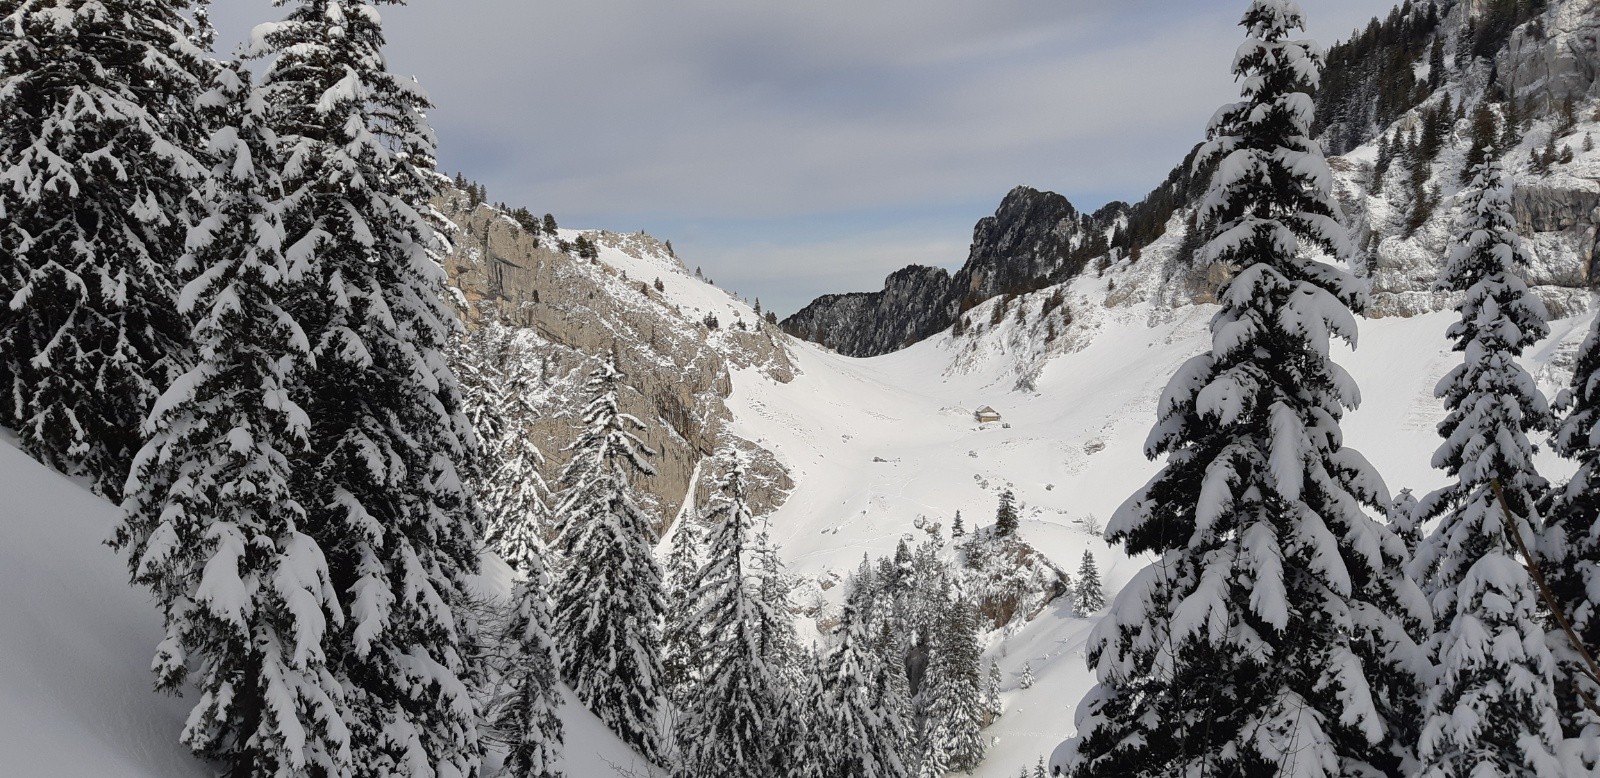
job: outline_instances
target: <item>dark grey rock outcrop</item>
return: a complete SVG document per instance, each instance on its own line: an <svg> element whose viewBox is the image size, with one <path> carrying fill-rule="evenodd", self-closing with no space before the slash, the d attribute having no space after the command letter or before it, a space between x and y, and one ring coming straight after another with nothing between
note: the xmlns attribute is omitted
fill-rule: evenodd
<svg viewBox="0 0 1600 778"><path fill-rule="evenodd" d="M976 225L968 260L954 276L942 269L925 266L909 266L890 275L879 292L825 295L782 322L785 332L821 344L849 356L868 357L898 350L949 328L960 313L995 296L1032 291L1068 278L1082 269L1083 260L1075 254L1086 236L1099 227L1061 195L1020 186L1007 194L994 216L984 218Z"/></svg>

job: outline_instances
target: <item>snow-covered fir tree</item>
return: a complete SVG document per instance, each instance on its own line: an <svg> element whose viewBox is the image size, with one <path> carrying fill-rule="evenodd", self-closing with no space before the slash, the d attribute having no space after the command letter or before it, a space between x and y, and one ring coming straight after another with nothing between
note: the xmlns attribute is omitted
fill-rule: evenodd
<svg viewBox="0 0 1600 778"><path fill-rule="evenodd" d="M1105 599L1096 563L1092 553L1085 550L1073 591L1075 609L1081 615L1086 616L1096 613L1105 607Z"/></svg>
<svg viewBox="0 0 1600 778"><path fill-rule="evenodd" d="M988 718L976 614L971 603L964 598L947 599L948 606L940 615L932 643L931 657L925 677L923 695L930 700L923 727L930 734L925 740L943 754L948 769L970 771L982 761L987 745L981 731Z"/></svg>
<svg viewBox="0 0 1600 778"><path fill-rule="evenodd" d="M506 398L504 377L501 372L497 355L502 344L509 340L509 331L492 321L472 331L461 330L453 333L448 353L461 390L462 411L472 426L479 440L484 442L496 440L504 433L505 420L502 410ZM482 479L482 474L474 471L474 479Z"/></svg>
<svg viewBox="0 0 1600 778"><path fill-rule="evenodd" d="M832 778L907 778L911 768L904 761L900 744L904 736L900 723L886 716L878 691L881 686L879 663L871 648L866 622L853 603L846 602L836 632L837 642L824 661L822 672L824 700L820 713L826 720L816 722L824 745L819 749L826 765L823 774Z"/></svg>
<svg viewBox="0 0 1600 778"><path fill-rule="evenodd" d="M505 692L489 712L495 733L505 746L507 751L501 775L507 778L562 778L562 773L557 766L564 735L559 710L561 703L557 683L555 644L550 633L551 616L548 595L551 579L539 553L531 553L517 560L522 578L513 585L510 619L500 642L505 655L501 684Z"/></svg>
<svg viewBox="0 0 1600 778"><path fill-rule="evenodd" d="M1456 481L1426 497L1418 506L1418 518L1441 521L1418 548L1412 574L1424 584L1432 605L1434 633L1427 645L1438 675L1424 701L1425 721L1418 748L1424 776L1561 774L1554 753L1561 736L1553 687L1555 667L1545 642L1538 592L1518 549L1534 547L1539 495L1547 486L1534 468L1528 431L1549 429L1552 419L1544 397L1515 358L1549 332L1543 307L1516 274L1528 263L1511 211L1512 187L1498 160L1481 164L1463 200L1458 239L1447 260L1440 285L1465 294L1457 309L1461 316L1447 333L1464 360L1438 384L1448 412L1439 429L1444 440L1433 461Z"/></svg>
<svg viewBox="0 0 1600 778"><path fill-rule="evenodd" d="M531 473L519 473L519 469L542 461L542 457L532 445L519 454L515 438L527 439L532 410L525 399L527 387L506 379L516 368L497 370L503 383L516 387L505 399L512 411L501 416L500 456L514 459L522 456L520 467L490 467L491 476L479 486L491 530L490 543L520 577L513 584L509 613L499 644L502 657L497 688L503 690L487 712L494 734L507 749L501 775L510 778L562 778L557 765L563 740L554 639L551 634L552 617L549 596L552 581L539 532L544 505L541 495L546 485L535 468ZM515 478L528 478L524 484L513 482ZM502 528L498 537L493 533L496 526Z"/></svg>
<svg viewBox="0 0 1600 778"><path fill-rule="evenodd" d="M906 642L895 639L891 621L884 620L877 623L872 660L871 692L869 703L877 714L881 723L882 739L879 746L884 754L879 757L887 763L890 757L908 771L914 767L915 716L906 668Z"/></svg>
<svg viewBox="0 0 1600 778"><path fill-rule="evenodd" d="M702 529L694 518L685 514L672 529L670 548L665 565L664 594L666 605L662 645L662 691L675 702L682 703L700 675L698 662L702 654L701 620L697 617L698 605L697 594L702 560Z"/></svg>
<svg viewBox="0 0 1600 778"><path fill-rule="evenodd" d="M527 425L519 423L509 427L506 435L488 447L487 453L494 458L489 461L483 490L479 494L487 526L486 541L507 562L520 567L526 558L540 552L544 545L542 535L551 521L545 499L548 489L541 472L545 458L534 442L533 433Z"/></svg>
<svg viewBox="0 0 1600 778"><path fill-rule="evenodd" d="M1550 636L1552 650L1558 662L1557 689L1565 735L1583 740L1589 760L1600 759L1600 715L1593 710L1600 700L1600 668L1595 665L1600 647L1600 547L1600 319L1596 321L1580 349L1568 389L1562 394L1565 414L1551 441L1556 452L1577 464L1577 473L1555 493L1544 535L1542 565L1563 624L1558 621Z"/></svg>
<svg viewBox="0 0 1600 778"><path fill-rule="evenodd" d="M308 514L305 527L326 554L345 622L326 641L329 668L344 686L345 722L350 726L353 774L360 776L473 775L482 757L477 704L470 690L481 670L468 646L476 640L476 625L466 608L466 577L477 569L482 523L463 479L477 445L444 351L456 322L442 302L445 274L430 251L440 244L422 211L435 190L434 140L423 116L429 102L415 85L386 71L380 14L365 0L285 0L285 19L260 29L252 54L266 60L261 84L285 190L285 252L305 277L288 308L305 330L314 359L306 373L310 449L295 458L296 494Z"/></svg>
<svg viewBox="0 0 1600 778"><path fill-rule="evenodd" d="M809 658L797 639L792 611L791 594L792 587L781 560L778 546L773 542L768 521L764 518L755 538L754 565L759 577L758 595L761 603L760 612L763 616L758 633L759 651L774 674L773 689L777 703L777 718L769 733L771 764L781 769L797 764L805 756L810 727L803 695L807 684L806 671Z"/></svg>
<svg viewBox="0 0 1600 778"><path fill-rule="evenodd" d="M544 456L535 443L534 424L538 415L533 403L540 382L533 368L533 354L521 344L512 330L497 323L488 323L475 336L476 346L468 351L476 357L480 388L464 391L464 408L475 426L484 454L475 472L474 484L486 521L485 541L507 562L520 569L526 567L523 560L543 549L543 534L550 522L546 496L550 491L543 477Z"/></svg>
<svg viewBox="0 0 1600 778"><path fill-rule="evenodd" d="M833 719L828 704L823 657L815 653L814 646L801 656L798 677L790 709L799 728L787 739L785 752L790 755L788 778L826 778L831 775L833 755L831 751Z"/></svg>
<svg viewBox="0 0 1600 778"><path fill-rule="evenodd" d="M705 564L699 577L694 614L706 639L697 662L703 673L688 695L678 738L683 761L677 774L686 778L712 778L723 775L746 778L768 775L786 766L776 757L773 738L779 731L785 684L780 669L773 664L766 635L786 613L774 613L764 598L755 523L748 501L744 464L734 454L706 512L710 531Z"/></svg>
<svg viewBox="0 0 1600 778"><path fill-rule="evenodd" d="M755 537L753 557L760 584L758 591L763 618L758 636L761 643L761 652L778 671L792 682L798 680L802 659L802 651L796 636L791 609L791 583L785 572L779 549L772 539L768 519L764 517Z"/></svg>
<svg viewBox="0 0 1600 778"><path fill-rule="evenodd" d="M15 430L25 451L58 470L88 476L97 492L118 500L132 460L142 443L141 426L154 399L186 367L175 361L189 325L177 311L178 263L189 226L200 216L198 187L207 165L195 156L208 135L197 97L211 82L216 66L195 43L190 0L60 0L0 3L0 225L0 393L0 425Z"/></svg>
<svg viewBox="0 0 1600 778"><path fill-rule="evenodd" d="M1019 688L1024 689L1031 689L1035 682L1035 677L1033 673L1031 660L1024 662L1019 681Z"/></svg>
<svg viewBox="0 0 1600 778"><path fill-rule="evenodd" d="M1002 679L997 663L991 660L988 665L988 671L985 681L984 702L991 721L1004 713L1004 707L1000 694Z"/></svg>
<svg viewBox="0 0 1600 778"><path fill-rule="evenodd" d="M949 735L941 720L929 717L921 723L914 745L913 751L916 758L915 769L910 772L914 778L945 778L951 771L951 757L948 745Z"/></svg>
<svg viewBox="0 0 1600 778"><path fill-rule="evenodd" d="M192 279L180 295L180 313L195 320L183 362L191 366L162 393L144 428L151 438L138 455L127 483L126 518L114 540L128 555L133 581L150 587L165 617L166 631L154 664L159 688L176 693L195 687L199 694L180 739L199 755L218 761L230 775L314 776L351 774L351 739L340 705L345 693L327 665L327 632L345 621L324 552L306 530L306 512L294 494L291 458L306 447L309 420L301 406L309 347L302 329L281 303L304 268L284 258L280 200L270 133L263 127L262 105L242 68L221 72L205 101L222 120L205 151L215 162L201 189L211 209L193 229L181 266Z"/></svg>
<svg viewBox="0 0 1600 778"><path fill-rule="evenodd" d="M658 754L657 711L663 699L660 626L665 609L662 575L653 555L655 539L650 519L635 500L629 472L652 476L655 471L645 457L653 453L636 434L644 424L620 410L619 395L624 377L613 356L593 371L584 388L591 399L582 415L583 429L568 449L572 455L557 481L562 493L556 511L559 533L554 549L564 563L554 593L556 636L563 676L582 702L625 741L650 759Z"/></svg>
<svg viewBox="0 0 1600 778"><path fill-rule="evenodd" d="M1410 488L1402 490L1395 496L1387 513L1389 525L1402 540L1413 555L1421 537L1421 528L1417 513L1418 501Z"/></svg>
<svg viewBox="0 0 1600 778"><path fill-rule="evenodd" d="M1218 111L1197 161L1219 163L1199 217L1212 227L1204 258L1239 270L1217 293L1221 309L1213 318L1211 350L1182 366L1160 399L1157 424L1145 445L1148 457L1168 456L1166 467L1122 505L1107 527L1107 538L1123 543L1129 555L1153 553L1158 559L1130 582L1092 636L1087 656L1099 682L1079 706L1072 772L1076 776L1383 774L1398 769L1410 750L1405 712L1416 691L1417 650L1404 628L1421 619L1421 595L1402 576L1405 546L1362 508L1380 512L1390 500L1379 476L1358 454L1342 447L1339 420L1359 398L1352 379L1328 358L1330 335L1353 342L1365 292L1358 280L1321 256L1348 264L1352 254L1331 189L1331 174L1310 128L1322 57L1313 44L1291 38L1304 22L1292 0L1254 0L1241 20L1248 33L1233 62L1244 99Z"/></svg>
<svg viewBox="0 0 1600 778"><path fill-rule="evenodd" d="M997 508L994 530L994 535L998 537L1009 537L1015 535L1018 525L1018 518L1013 490L1007 489L1001 494Z"/></svg>

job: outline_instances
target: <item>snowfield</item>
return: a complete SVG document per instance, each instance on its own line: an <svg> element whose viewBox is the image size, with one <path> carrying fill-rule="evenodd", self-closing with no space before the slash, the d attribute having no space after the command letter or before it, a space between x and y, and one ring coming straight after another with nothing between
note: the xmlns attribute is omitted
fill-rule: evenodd
<svg viewBox="0 0 1600 778"><path fill-rule="evenodd" d="M104 543L121 516L116 508L76 483L33 461L7 440L0 442L0 567L0 775L49 777L96 776L139 778L200 778L212 773L176 741L188 711L185 701L153 693L149 666L162 633L160 616L144 592L128 586L125 564Z"/></svg>
<svg viewBox="0 0 1600 778"><path fill-rule="evenodd" d="M752 369L736 373L732 398L738 433L776 452L798 483L790 498L770 519L792 573L819 582L805 588L825 606L836 606L843 587L821 590L848 575L865 555L891 556L899 539L938 522L946 539L954 511L961 511L968 529L992 523L1000 491L1012 488L1020 506L1022 536L1064 570L1075 574L1084 551L1095 553L1109 599L1145 564L1109 545L1094 531L1159 468L1141 453L1165 383L1184 361L1206 350L1212 305L1189 306L1159 317L1142 305L1104 311L1089 346L1046 362L1033 392L1016 390L1017 355L1005 353L1005 332L984 333L989 342L954 344L947 333L894 354L863 360L843 357L808 343L792 344L802 374L790 384L776 383ZM1383 474L1393 494L1410 487L1419 496L1446 483L1445 474L1430 467L1443 410L1432 389L1457 359L1443 335L1457 314L1449 311L1408 318L1362 320L1358 350L1336 347L1335 359L1359 382L1363 405L1344 419L1347 444L1364 454ZM977 775L1009 778L1072 735L1075 705L1093 683L1083 655L1094 621L1077 617L1060 601L1014 634L993 634L988 655L1001 667L1007 713L987 731L995 743ZM1586 335L1593 314L1552 322L1552 337L1531 352L1527 365L1552 399L1566 380L1572 352ZM1544 451L1539 462L1546 477L1566 477L1570 466ZM1003 422L979 425L972 411L989 404L1002 414ZM1024 664L1030 665L1036 683L1025 691L1018 686Z"/></svg>

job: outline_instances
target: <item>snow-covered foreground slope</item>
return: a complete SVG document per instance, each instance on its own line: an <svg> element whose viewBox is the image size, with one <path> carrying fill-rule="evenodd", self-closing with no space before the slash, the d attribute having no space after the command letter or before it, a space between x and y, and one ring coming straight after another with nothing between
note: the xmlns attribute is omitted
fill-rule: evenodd
<svg viewBox="0 0 1600 778"><path fill-rule="evenodd" d="M86 776L172 778L212 774L176 741L188 709L183 701L151 692L150 661L161 632L159 616L144 593L129 587L123 562L104 544L119 516L116 509L81 486L32 461L7 441L0 444L0 775L50 777Z"/></svg>
<svg viewBox="0 0 1600 778"><path fill-rule="evenodd" d="M34 462L6 440L0 442L0 776L23 778L201 778L215 773L177 741L190 703L152 692L149 665L161 633L160 617L143 591L129 587L123 561L103 543L120 517L117 509L76 483ZM651 776L641 761L568 694L564 715L567 743L564 763L569 777ZM490 569L485 582L497 582L506 576Z"/></svg>
<svg viewBox="0 0 1600 778"><path fill-rule="evenodd" d="M1141 454L1161 390L1181 362L1205 350L1211 306L1183 306L1160 325L1142 308L1108 312L1087 348L1048 361L1033 393L1015 390L1015 357L994 346L983 358L955 361L949 336L936 337L898 353L866 360L847 359L807 344L795 347L801 375L790 384L776 383L751 370L736 374L731 404L740 434L775 452L798 484L771 522L794 574L829 583L856 567L863 555L891 555L899 538L935 521L948 530L953 513L960 509L969 528L991 523L1000 490L1013 488L1022 507L1022 536L1063 568L1074 573L1085 550L1095 553L1109 594L1114 595L1145 562L1125 557L1093 532L1158 468ZM1442 411L1432 389L1456 359L1442 335L1455 314L1364 321L1358 350L1340 349L1335 358L1358 380L1365 402L1346 419L1347 442L1374 462L1394 492L1409 487L1421 494L1444 483L1445 475L1429 467ZM1091 683L1082 652L1094 620L1077 618L1060 602L1014 634L995 636L990 652L1002 669L1008 711L988 732L997 740L979 776L1011 776L1073 734L1073 710ZM1552 397L1566 377L1561 365L1587 332L1589 315L1553 323L1553 336L1532 353L1528 364ZM971 411L990 404L1004 416L1004 424L978 425ZM802 590L824 606L836 605L841 588ZM1568 474L1562 462L1545 452L1539 462L1553 478ZM1030 690L1017 688L1025 662L1037 680Z"/></svg>

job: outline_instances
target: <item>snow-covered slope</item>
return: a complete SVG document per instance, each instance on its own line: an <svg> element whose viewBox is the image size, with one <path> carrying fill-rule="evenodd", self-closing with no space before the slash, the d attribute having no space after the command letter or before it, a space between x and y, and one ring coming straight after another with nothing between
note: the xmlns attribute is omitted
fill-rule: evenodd
<svg viewBox="0 0 1600 778"><path fill-rule="evenodd" d="M123 562L104 544L118 518L118 510L78 484L40 465L7 442L0 442L0 559L0 774L37 777L113 776L171 778L212 774L176 741L188 710L183 700L160 696L151 691L150 661L161 632L159 615L143 592L129 587Z"/></svg>
<svg viewBox="0 0 1600 778"><path fill-rule="evenodd" d="M128 586L123 561L103 543L119 519L119 510L76 483L34 462L7 440L0 440L0 651L0 776L23 778L202 778L216 773L177 742L190 702L152 692L149 666L162 630L159 615L143 591ZM645 764L568 694L564 710L566 775L652 777ZM490 589L501 588L509 573L492 560L483 580Z"/></svg>
<svg viewBox="0 0 1600 778"><path fill-rule="evenodd" d="M1108 546L1095 530L1158 468L1141 454L1160 392L1180 363L1207 348L1207 323L1216 307L1202 304L1161 311L1142 304L1095 314L1086 347L1045 360L1031 391L1018 390L1013 333L1003 326L960 341L942 335L895 354L864 360L845 358L806 343L795 348L799 377L784 385L751 370L736 371L730 403L738 434L774 451L797 485L771 521L793 572L817 583L802 591L825 607L836 604L840 588L826 588L854 568L863 555L891 555L898 539L936 521L946 528L958 509L969 527L991 523L1000 490L1012 488L1021 504L1021 535L1063 569L1075 572L1084 551L1095 553L1109 595L1114 595L1144 563ZM1344 423L1348 442L1378 466L1394 492L1409 487L1420 493L1445 483L1445 476L1429 467L1442 411L1432 389L1456 359L1443 336L1453 313L1363 321L1359 348L1335 356L1359 382L1365 401ZM997 740L979 776L1011 776L1073 734L1073 710L1091 683L1082 652L1092 624L1059 602L1023 628L993 636L990 652L1002 669L1008 711L988 732ZM1589 314L1553 323L1554 334L1527 361L1548 392L1555 393L1591 319ZM990 404L1004 416L1003 423L979 425L971 411ZM1551 478L1567 475L1566 464L1545 452L1539 462ZM1025 662L1037 680L1031 689L1018 688ZM1081 278L1075 296L1090 292L1102 280Z"/></svg>

